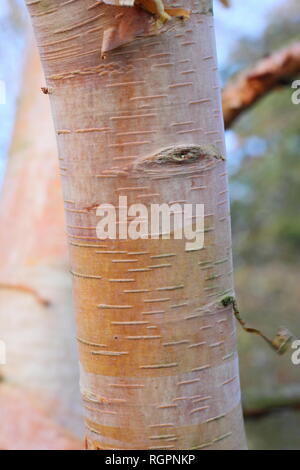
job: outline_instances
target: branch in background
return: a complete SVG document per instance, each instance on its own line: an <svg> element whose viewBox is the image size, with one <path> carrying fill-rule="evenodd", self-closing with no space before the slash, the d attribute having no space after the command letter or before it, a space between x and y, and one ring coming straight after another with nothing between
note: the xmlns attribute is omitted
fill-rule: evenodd
<svg viewBox="0 0 300 470"><path fill-rule="evenodd" d="M285 408L300 409L300 388L298 384L288 384L277 389L276 388L264 393L258 392L255 390L249 390L244 393L243 406L244 412L244 416L249 418L254 417L258 417L266 415L274 411Z"/></svg>
<svg viewBox="0 0 300 470"><path fill-rule="evenodd" d="M230 82L225 88L223 92L223 109L225 125L226 129L230 128L238 116L248 109L260 99L277 87L289 83L300 74L300 42L296 42L288 47L274 53L268 57L261 60L250 70L242 73Z"/></svg>

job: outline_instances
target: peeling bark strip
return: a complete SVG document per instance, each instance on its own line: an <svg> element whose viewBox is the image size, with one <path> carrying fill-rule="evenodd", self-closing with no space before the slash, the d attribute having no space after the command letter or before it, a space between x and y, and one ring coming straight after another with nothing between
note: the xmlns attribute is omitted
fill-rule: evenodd
<svg viewBox="0 0 300 470"><path fill-rule="evenodd" d="M41 296L39 292L37 290L30 286L19 284L4 283L0 282L0 289L13 290L20 292L26 293L31 295L35 298L37 302L45 307L47 307L51 306L51 300L45 298Z"/></svg>
<svg viewBox="0 0 300 470"><path fill-rule="evenodd" d="M175 21L167 32L158 36L141 38L110 52L105 61L99 57L104 31L117 26L125 7L109 6L94 0L50 1L42 0L29 5L44 66L47 85L55 91L50 95L59 149L71 259L81 368L81 387L86 411L87 447L93 449L243 449L245 444L240 404L240 393L234 317L231 306L225 307L219 302L227 295L233 295L231 249L228 191L223 128L210 1L184 0L184 7L193 13L187 22ZM120 196L126 196L130 205L139 202L150 210L153 204L203 204L205 208L205 247L192 252L186 250L185 241L176 239L100 240L96 236L97 208L102 202L118 207ZM165 8L173 6L166 1Z"/></svg>

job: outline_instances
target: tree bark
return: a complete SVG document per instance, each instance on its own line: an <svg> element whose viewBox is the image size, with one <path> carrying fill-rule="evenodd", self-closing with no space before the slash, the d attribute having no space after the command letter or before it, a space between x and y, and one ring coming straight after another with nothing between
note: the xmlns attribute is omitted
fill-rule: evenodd
<svg viewBox="0 0 300 470"><path fill-rule="evenodd" d="M128 44L107 53L104 60L100 56L103 33L111 27L118 31L133 27L136 17L151 22L152 16L137 7L130 9L105 5L94 0L48 1L28 1L44 66L52 107L60 157L71 260L81 369L81 387L86 415L87 449L244 449L245 443L240 403L240 390L234 319L230 306L224 309L220 300L233 291L229 208L223 125L217 71L211 1L189 0L183 5L193 13L187 22L173 21L165 25L158 35L137 38ZM96 213L99 204L108 203L118 208L119 196L128 197L128 205L139 202L150 208L151 204L205 204L205 247L189 251L185 240L165 239L133 239L99 240L95 231L99 218Z"/></svg>
<svg viewBox="0 0 300 470"><path fill-rule="evenodd" d="M43 398L39 395L28 393L28 389L16 385L0 384L0 401L1 417L0 440L0 450L78 450L82 448L82 442L63 427L59 425L55 417L56 409L52 408L54 412L54 419L49 413L45 412L45 405Z"/></svg>
<svg viewBox="0 0 300 470"><path fill-rule="evenodd" d="M77 386L78 380L78 371L74 325L72 314L72 296L68 270L67 246L64 233L64 215L58 166L55 136L49 103L42 95L40 88L44 81L37 49L33 42L29 47L15 129L0 203L0 221L2 229L0 233L0 339L6 343L7 364L0 368L0 375L4 382L21 388L11 395L35 395L45 414L50 416L54 424L67 428L80 438L82 434L82 410ZM11 423L10 430L15 429L13 445L27 445L21 441L23 419ZM12 432L4 427L0 437L0 447L9 442ZM30 434L32 446L44 440L36 424L35 437ZM27 429L34 428L36 421L35 413L27 413L32 416L32 423L28 422ZM9 415L2 406L1 419ZM47 447L50 441L46 439L43 444ZM56 445L53 433L52 445ZM0 384L1 402L3 392Z"/></svg>
<svg viewBox="0 0 300 470"><path fill-rule="evenodd" d="M296 42L281 50L275 52L269 56L260 60L251 69L241 73L226 85L223 92L223 108L224 120L226 129L230 128L241 114L247 110L273 90L284 85L290 85L292 80L298 78L300 71L300 42Z"/></svg>

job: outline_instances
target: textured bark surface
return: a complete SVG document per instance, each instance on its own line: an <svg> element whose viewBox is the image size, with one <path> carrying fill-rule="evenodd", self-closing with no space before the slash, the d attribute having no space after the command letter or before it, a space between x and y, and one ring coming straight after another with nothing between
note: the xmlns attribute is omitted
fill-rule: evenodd
<svg viewBox="0 0 300 470"><path fill-rule="evenodd" d="M16 125L0 205L0 221L2 229L0 233L0 339L6 343L7 355L7 364L0 368L0 373L5 383L11 383L22 388L19 394L30 392L39 397L39 402L55 423L67 427L78 436L82 436L82 411L78 389L78 370L72 306L71 284L68 273L67 245L65 241L63 208L56 149L55 137L48 100L41 94L40 87L44 82L37 50L32 44L28 56ZM15 431L14 445L22 445L21 439L22 431L17 427L23 420L17 421L12 425ZM11 439L12 435L4 426L1 433L0 446ZM10 413L2 406L5 400L1 398L0 422ZM35 437L31 437L33 446L38 440L40 445L43 439L37 429Z"/></svg>
<svg viewBox="0 0 300 470"><path fill-rule="evenodd" d="M38 41L49 88L59 148L73 277L81 371L81 388L86 412L87 442L88 449L240 449L245 447L240 401L239 378L234 319L230 308L222 307L220 300L233 290L227 176L224 155L223 127L217 71L211 2L186 0L183 6L193 12L188 22L170 22L163 34L140 39L108 53L104 61L100 56L103 32L120 21L125 8L108 6L93 0L53 1L28 1ZM119 196L127 196L129 204L140 202L148 206L153 203L205 203L205 248L197 251L186 251L185 240L98 240L96 233L96 208L102 203L119 204ZM198 147L198 156L181 162L155 161L155 156L165 155L164 149L183 147ZM202 149L217 148L217 153Z"/></svg>

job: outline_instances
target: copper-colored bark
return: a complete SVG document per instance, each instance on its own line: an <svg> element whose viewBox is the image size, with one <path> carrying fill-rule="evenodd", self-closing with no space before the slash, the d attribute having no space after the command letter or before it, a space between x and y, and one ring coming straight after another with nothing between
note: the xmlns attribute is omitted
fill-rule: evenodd
<svg viewBox="0 0 300 470"><path fill-rule="evenodd" d="M46 414L44 408L44 403L39 401L37 397L15 386L0 385L0 414L1 418L0 435L0 450L78 450L82 447L79 440L75 438Z"/></svg>
<svg viewBox="0 0 300 470"><path fill-rule="evenodd" d="M186 0L184 7L193 13L186 23L171 22L167 32L156 37L140 38L108 54L105 61L99 57L104 30L117 26L124 12L123 7L111 7L92 0L62 1L54 0L49 8L44 2L28 2L38 41L49 88L59 149L72 268L81 369L81 387L86 411L87 445L89 449L240 449L245 447L240 401L240 392L234 321L231 309L222 307L221 298L232 291L232 265L226 163L218 155L224 155L224 137L210 0ZM196 203L205 205L205 246L203 250L186 251L185 240L98 240L96 232L98 205L104 202L119 207L119 196L128 196L128 204L141 202L149 208L152 203ZM155 155L164 155L162 149L194 146L198 148L198 158L180 163L160 160L158 164L146 164ZM203 151L208 147L216 148L218 152Z"/></svg>
<svg viewBox="0 0 300 470"><path fill-rule="evenodd" d="M290 83L293 79L300 75L300 43L297 42L260 60L256 65L249 70L240 74L229 83L225 88L223 92L223 108L225 127L229 129L234 122L242 113L253 105L260 99L277 87Z"/></svg>

